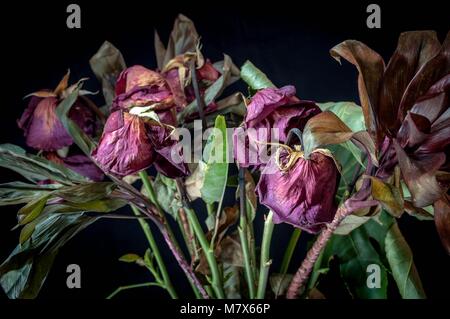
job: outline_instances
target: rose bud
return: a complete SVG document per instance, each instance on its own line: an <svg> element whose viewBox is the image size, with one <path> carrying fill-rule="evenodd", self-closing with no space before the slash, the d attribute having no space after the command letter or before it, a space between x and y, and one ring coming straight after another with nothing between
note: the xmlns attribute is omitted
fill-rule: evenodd
<svg viewBox="0 0 450 319"><path fill-rule="evenodd" d="M124 112L116 111L110 115L105 125L103 133L98 145L91 154L99 166L106 172L122 177L133 174L145 169L151 165L154 159L154 153L145 121L141 117Z"/></svg>
<svg viewBox="0 0 450 319"><path fill-rule="evenodd" d="M274 212L273 223L287 223L311 233L318 233L325 224L333 220L337 207L334 199L337 190L339 174L337 167L333 159L325 150L312 152L309 159L303 158L303 152L286 147L279 148L262 172L257 188L257 192L261 202Z"/></svg>
<svg viewBox="0 0 450 319"><path fill-rule="evenodd" d="M35 149L46 151L53 151L72 145L73 141L56 114L56 109L62 100L64 95L63 91L65 90L67 85L61 85L54 91L41 91L31 94L31 98L28 106L18 121L18 125L24 132L27 145ZM85 97L79 97L69 112L69 116L87 135L93 135L95 131L95 115L92 109L89 107Z"/></svg>
<svg viewBox="0 0 450 319"><path fill-rule="evenodd" d="M308 101L302 101L295 97L296 90L294 86L289 85L279 89L273 88L268 88L258 91L252 98L247 107L247 113L242 126L243 129L236 130L234 136L234 148L235 158L241 167L247 167L250 165L261 165L260 157L263 153L267 152L266 145L271 142L285 142L288 132L293 128L303 129L307 121L315 115L321 112L319 108L314 102ZM256 162L253 160L256 156Z"/></svg>

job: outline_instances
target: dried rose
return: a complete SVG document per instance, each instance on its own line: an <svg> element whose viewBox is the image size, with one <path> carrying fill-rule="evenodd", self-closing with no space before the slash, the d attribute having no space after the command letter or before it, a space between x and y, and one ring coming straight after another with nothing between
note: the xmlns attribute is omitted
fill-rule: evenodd
<svg viewBox="0 0 450 319"><path fill-rule="evenodd" d="M152 163L154 159L154 152L150 141L148 129L144 120L138 116L120 111L116 111L111 114L106 122L102 136L97 147L92 154L93 158L104 171L122 177L133 174L149 167Z"/></svg>
<svg viewBox="0 0 450 319"><path fill-rule="evenodd" d="M267 143L273 142L285 142L288 132L293 128L303 129L307 121L312 117L320 112L319 108L314 102L299 100L295 95L296 91L294 86L286 86L279 89L271 88L267 88L259 91L253 96L251 101L247 107L247 113L242 126L234 131L234 152L236 161L243 167L247 167L250 165L260 165L262 156L267 152Z"/></svg>
<svg viewBox="0 0 450 319"><path fill-rule="evenodd" d="M27 145L38 150L49 151L53 151L72 145L73 141L56 114L56 109L65 96L67 90L71 90L67 86L69 72L63 79L54 91L43 90L31 94L31 98L28 106L18 121L18 125L24 132ZM69 116L83 131L89 135L93 135L95 131L95 115L92 109L88 105L87 97L79 97L69 112Z"/></svg>
<svg viewBox="0 0 450 319"><path fill-rule="evenodd" d="M339 174L334 160L324 152L318 151L311 153L309 159L304 159L302 151L292 150L287 151L283 148L273 156L263 171L257 187L257 192L261 203L273 211L275 223L287 223L311 233L318 233L325 224L331 222L336 212L335 194L337 190Z"/></svg>
<svg viewBox="0 0 450 319"><path fill-rule="evenodd" d="M60 157L56 152L51 152L44 155L49 160L59 164L63 165L76 172L88 178L93 181L99 181L103 180L104 176L102 170L91 161L87 156L79 154L66 156L67 157Z"/></svg>

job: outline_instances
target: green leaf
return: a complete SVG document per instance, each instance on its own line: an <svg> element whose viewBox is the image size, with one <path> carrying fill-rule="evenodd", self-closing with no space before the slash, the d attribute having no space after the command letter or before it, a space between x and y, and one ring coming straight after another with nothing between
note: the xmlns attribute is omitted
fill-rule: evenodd
<svg viewBox="0 0 450 319"><path fill-rule="evenodd" d="M224 194L226 188L228 173L228 151L227 132L225 120L224 116L218 116L215 122L215 126L208 138L204 151L203 159L205 163L204 179L202 187L200 191L203 199L205 202L210 204L221 200Z"/></svg>
<svg viewBox="0 0 450 319"><path fill-rule="evenodd" d="M74 203L83 203L96 200L103 199L111 194L116 187L115 183L107 182L93 182L89 183L85 183L77 185L66 187L60 189L56 192L58 196L69 202Z"/></svg>
<svg viewBox="0 0 450 319"><path fill-rule="evenodd" d="M32 222L35 223L34 231L31 236L31 240L27 240L22 244L17 246L11 254L0 266L0 284L9 298L13 299L22 298L29 299L37 296L51 268L55 258L60 248L75 235L84 228L93 223L97 219L87 217L82 214L72 214L68 215L60 214L55 214L48 216L42 215Z"/></svg>
<svg viewBox="0 0 450 319"><path fill-rule="evenodd" d="M40 185L30 184L22 182L12 182L8 183L0 184L0 206L9 205L14 205L32 202L33 201L57 189L63 185L57 184L48 184Z"/></svg>
<svg viewBox="0 0 450 319"><path fill-rule="evenodd" d="M91 152L95 146L94 143L88 135L82 130L78 126L73 120L68 117L68 114L71 108L78 98L80 87L78 87L72 92L57 106L56 111L58 117L67 131L74 141L77 146L88 156L90 156Z"/></svg>
<svg viewBox="0 0 450 319"><path fill-rule="evenodd" d="M349 235L344 236L334 235L332 242L334 255L338 256L340 264L340 269L341 275L349 288L351 293L358 298L367 299L383 299L387 298L387 272L383 265L379 255L372 245L365 229L360 227L351 232ZM367 267L372 264L380 266L381 285L380 288L368 288L367 281L368 276Z"/></svg>
<svg viewBox="0 0 450 319"><path fill-rule="evenodd" d="M50 161L46 159L32 154L28 154L20 147L10 144L0 144L0 166L14 171L20 174L27 179L36 183L40 181L49 179L64 184L68 184L86 182L87 178L59 164Z"/></svg>
<svg viewBox="0 0 450 319"><path fill-rule="evenodd" d="M159 204L165 212L169 213L174 219L178 218L179 209L183 207L177 191L176 181L158 173L153 183L157 199ZM147 196L145 187L142 187L141 192Z"/></svg>
<svg viewBox="0 0 450 319"><path fill-rule="evenodd" d="M404 201L401 192L398 188L391 184L386 183L379 179L375 177L370 177L371 181L371 189L372 195L374 199L380 202L384 209L388 212L395 217L400 217L404 210Z"/></svg>
<svg viewBox="0 0 450 319"><path fill-rule="evenodd" d="M122 70L126 67L123 56L120 52L114 45L107 41L105 41L94 56L89 61L90 66L97 78L101 82L104 99L105 99L106 105L111 105L115 94L115 86L116 80Z"/></svg>
<svg viewBox="0 0 450 319"><path fill-rule="evenodd" d="M51 194L46 194L40 198L37 199L30 202L19 210L18 215L25 215L23 219L20 220L19 224L24 225L32 221L38 217L40 215L44 208Z"/></svg>
<svg viewBox="0 0 450 319"><path fill-rule="evenodd" d="M352 102L328 102L324 103L316 103L322 111L331 111L336 115L354 132L362 131L366 130L362 108L358 105Z"/></svg>
<svg viewBox="0 0 450 319"><path fill-rule="evenodd" d="M142 256L141 258L139 255L131 253L123 255L119 259L119 261L129 263L134 263L138 261L138 260L142 260Z"/></svg>
<svg viewBox="0 0 450 319"><path fill-rule="evenodd" d="M395 222L389 229L386 235L385 244L386 256L392 271L392 274L397 284L397 286L403 299L422 299L426 298L419 275L413 261L412 251L400 231L397 224Z"/></svg>
<svg viewBox="0 0 450 319"><path fill-rule="evenodd" d="M266 75L251 62L247 60L242 66L241 69L240 75L243 81L244 81L248 84L250 88L254 90L258 90L266 88L275 88L275 85L270 81Z"/></svg>

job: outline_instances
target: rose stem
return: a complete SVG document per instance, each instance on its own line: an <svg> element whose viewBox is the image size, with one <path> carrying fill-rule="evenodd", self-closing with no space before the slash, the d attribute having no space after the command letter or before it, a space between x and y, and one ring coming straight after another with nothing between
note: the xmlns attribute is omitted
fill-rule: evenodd
<svg viewBox="0 0 450 319"><path fill-rule="evenodd" d="M256 299L264 299L268 279L269 271L270 266L272 262L269 258L270 250L270 246L274 225L272 221L273 216L273 212L269 211L264 224L263 236L261 250L260 264L259 279L257 292Z"/></svg>
<svg viewBox="0 0 450 319"><path fill-rule="evenodd" d="M170 235L164 223L159 220L153 215L154 213L148 208L143 208L138 206L139 210L148 216L152 217L153 222L154 222L162 234L164 239L175 258L182 269L190 280L191 286L195 287L194 291L196 295L201 296L205 299L209 299L209 297L202 285L189 265L183 255L178 246L175 245L173 239Z"/></svg>
<svg viewBox="0 0 450 319"><path fill-rule="evenodd" d="M148 223L144 219L139 219L139 222L143 230L148 242L151 249L154 254L158 266L163 278L164 288L169 292L170 296L174 299L178 299L177 294L173 286L169 276L163 259L160 252ZM137 216L141 216L141 214L135 206L131 205L133 213Z"/></svg>
<svg viewBox="0 0 450 319"><path fill-rule="evenodd" d="M240 205L240 224L238 228L244 260L244 268L248 287L249 291L249 295L250 299L254 299L255 295L255 282L253 276L253 271L251 267L248 236L248 227L246 205L245 173L245 168L239 168L239 187L240 195L239 193Z"/></svg>
<svg viewBox="0 0 450 319"><path fill-rule="evenodd" d="M319 255L322 251L331 237L334 232L343 219L351 213L351 210L347 210L345 203L337 210L335 217L332 222L328 224L324 230L320 234L307 254L301 265L297 271L294 277L289 286L286 297L289 299L293 299L297 298L300 292L303 288L307 281L317 259Z"/></svg>
<svg viewBox="0 0 450 319"><path fill-rule="evenodd" d="M301 234L301 230L299 228L295 228L292 233L291 237L284 255L282 261L282 263L280 268L280 272L283 276L287 273L290 262L299 239Z"/></svg>
<svg viewBox="0 0 450 319"><path fill-rule="evenodd" d="M195 60L191 63L190 68L190 70L194 92L196 98L199 115L201 119L203 129L207 129L207 124L206 119L204 114L204 110L206 106L202 96L201 96L197 78L195 63L196 65Z"/></svg>
<svg viewBox="0 0 450 319"><path fill-rule="evenodd" d="M140 171L139 175L148 194L150 201L154 203L162 219L166 229L169 236L172 240L174 246L178 248L176 249L181 252L180 247L168 222L165 216L164 211L161 207L157 199L155 191L152 184L146 171ZM197 298L200 297L198 290L195 285L191 285ZM170 277L167 275L167 279L170 284ZM166 281L166 277L164 277L165 282Z"/></svg>
<svg viewBox="0 0 450 319"><path fill-rule="evenodd" d="M225 294L223 290L221 275L218 266L214 253L214 249L210 247L210 245L207 239L200 223L195 213L190 206L190 203L187 196L183 181L181 179L177 179L177 184L178 190L182 199L183 205L187 214L188 219L192 226L195 234L205 255L207 261L211 272L212 278L212 282L211 284L216 296L221 299L225 299Z"/></svg>

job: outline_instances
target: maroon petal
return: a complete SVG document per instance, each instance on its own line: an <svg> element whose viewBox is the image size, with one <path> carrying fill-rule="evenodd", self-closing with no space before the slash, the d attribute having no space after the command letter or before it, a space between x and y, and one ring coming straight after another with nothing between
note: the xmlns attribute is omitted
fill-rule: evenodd
<svg viewBox="0 0 450 319"><path fill-rule="evenodd" d="M252 98L251 102L248 106L247 110L247 114L245 120L247 127L254 127L262 120L276 109L281 106L292 104L298 100L294 97L296 92L295 87L289 85L279 89L269 88L258 91Z"/></svg>
<svg viewBox="0 0 450 319"><path fill-rule="evenodd" d="M274 222L279 223L284 222L312 233L316 233L322 229L326 223L331 222L336 212L336 206L334 201L334 197L337 189L338 171L332 159L320 153L314 152L308 160L301 158L286 172L281 171L278 167L273 157L262 173L260 180L257 186L257 192L261 202L274 212ZM282 156L280 161L286 161L286 158Z"/></svg>
<svg viewBox="0 0 450 319"><path fill-rule="evenodd" d="M413 158L408 156L404 150L398 142L394 139L394 145L402 175L411 193L414 206L419 207L424 207L432 204L442 196L443 191L436 179L436 172L445 162L446 157L444 153L429 154L417 156Z"/></svg>
<svg viewBox="0 0 450 319"><path fill-rule="evenodd" d="M64 165L83 176L87 177L93 181L102 181L104 177L103 171L96 165L86 156L82 155L74 155L64 158L63 161Z"/></svg>
<svg viewBox="0 0 450 319"><path fill-rule="evenodd" d="M428 136L431 130L431 123L426 117L410 112L409 111L399 130L397 135L397 139L403 148L408 147L412 148L418 145L424 141Z"/></svg>
<svg viewBox="0 0 450 319"><path fill-rule="evenodd" d="M148 130L143 119L133 115L116 111L110 115L105 125L105 129L97 147L92 153L93 157L103 170L114 175L123 176L134 174L150 166L153 161L154 155L151 143L148 134Z"/></svg>
<svg viewBox="0 0 450 319"><path fill-rule="evenodd" d="M205 80L209 82L213 82L217 80L220 76L220 74L214 67L208 59L201 68L197 70L198 77L198 81Z"/></svg>
<svg viewBox="0 0 450 319"><path fill-rule="evenodd" d="M57 116L55 111L59 101L53 97L49 97L40 100L35 107L36 100L32 100L29 107L34 109L31 116L29 111L26 111L20 122L26 122L24 130L25 131L26 141L27 145L36 149L48 151L58 150L73 143L71 138Z"/></svg>
<svg viewBox="0 0 450 319"><path fill-rule="evenodd" d="M135 65L122 71L119 76L116 85L116 96L128 92L137 87L154 86L162 88L166 85L164 78L157 72L148 69L144 67L139 65Z"/></svg>

